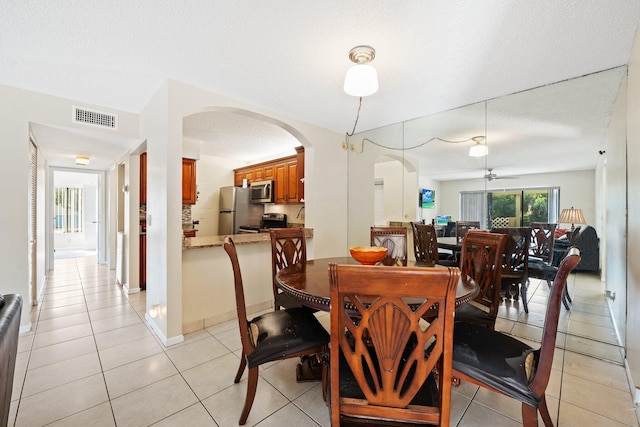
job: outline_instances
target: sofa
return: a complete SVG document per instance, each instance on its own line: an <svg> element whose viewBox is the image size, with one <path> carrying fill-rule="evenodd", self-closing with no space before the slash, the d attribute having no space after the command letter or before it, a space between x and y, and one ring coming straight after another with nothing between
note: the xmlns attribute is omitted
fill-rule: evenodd
<svg viewBox="0 0 640 427"><path fill-rule="evenodd" d="M0 295L0 425L7 426L10 408L14 374L18 343L20 321L22 305L22 299L20 295L11 294L9 295Z"/></svg>
<svg viewBox="0 0 640 427"><path fill-rule="evenodd" d="M579 248L581 253L581 261L576 267L574 271L581 271L598 273L600 269L599 263L600 259L599 250L599 239L595 230L592 226L583 226L573 232L578 235L569 237L556 239L554 245L553 265L558 266L564 254L570 245L571 240Z"/></svg>

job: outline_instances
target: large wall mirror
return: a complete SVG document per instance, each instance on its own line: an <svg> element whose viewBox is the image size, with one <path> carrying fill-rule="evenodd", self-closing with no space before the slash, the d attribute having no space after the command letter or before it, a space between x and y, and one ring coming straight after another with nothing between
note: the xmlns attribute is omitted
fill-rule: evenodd
<svg viewBox="0 0 640 427"><path fill-rule="evenodd" d="M589 224L596 227L600 238L603 232L603 206L597 206L595 185L598 150L606 145L607 129L615 99L626 74L626 66L613 69L477 103L356 134L348 138L349 159L348 164L348 241L350 246L369 244L369 226L412 221L423 219L428 222L440 215L451 215L454 220L460 217L460 192L470 191L525 190L539 187L558 188L560 193L559 207L581 206ZM419 194L422 189L434 190L434 207L419 207ZM469 157L469 149L479 141L487 146L488 155L483 157ZM578 173L593 177L589 185L566 179L566 173ZM612 338L613 352L621 352ZM577 334L576 341L586 338ZM557 183L564 176L567 182Z"/></svg>

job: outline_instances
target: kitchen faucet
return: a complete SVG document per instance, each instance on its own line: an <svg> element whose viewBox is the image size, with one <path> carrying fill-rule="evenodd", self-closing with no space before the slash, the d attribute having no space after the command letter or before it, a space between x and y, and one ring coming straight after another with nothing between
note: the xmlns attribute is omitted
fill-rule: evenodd
<svg viewBox="0 0 640 427"><path fill-rule="evenodd" d="M299 217L303 209L305 209L305 205L304 205L302 206L301 206L297 213L296 218L300 218Z"/></svg>

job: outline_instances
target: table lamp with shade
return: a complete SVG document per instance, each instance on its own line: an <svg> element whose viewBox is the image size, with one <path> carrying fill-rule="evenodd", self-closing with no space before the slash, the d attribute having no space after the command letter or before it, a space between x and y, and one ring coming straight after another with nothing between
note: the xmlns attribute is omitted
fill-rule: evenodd
<svg viewBox="0 0 640 427"><path fill-rule="evenodd" d="M586 224L586 222L581 209L577 209L573 207L569 209L563 209L558 220L559 223L571 223L571 232L573 232L575 228L575 224Z"/></svg>

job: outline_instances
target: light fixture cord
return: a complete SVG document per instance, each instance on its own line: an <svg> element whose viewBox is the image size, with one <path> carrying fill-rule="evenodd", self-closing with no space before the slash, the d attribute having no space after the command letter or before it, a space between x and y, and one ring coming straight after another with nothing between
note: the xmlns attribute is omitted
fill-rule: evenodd
<svg viewBox="0 0 640 427"><path fill-rule="evenodd" d="M353 128L351 132L346 134L349 137L353 136L355 133L355 132L359 118L362 104L362 97L359 97L359 103L357 111L357 113Z"/></svg>
<svg viewBox="0 0 640 427"><path fill-rule="evenodd" d="M467 142L472 141L474 137L462 140L448 140L443 138L437 137L433 137L417 145L410 147L405 148L391 147L378 143L368 138L363 138L361 142L361 150L357 153L362 153L364 149L364 143L368 142L381 148L390 149L388 150L406 151L414 149L419 148L433 141L440 141L454 144ZM354 134L349 134L347 135L351 136Z"/></svg>

